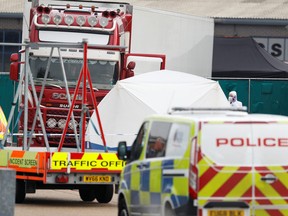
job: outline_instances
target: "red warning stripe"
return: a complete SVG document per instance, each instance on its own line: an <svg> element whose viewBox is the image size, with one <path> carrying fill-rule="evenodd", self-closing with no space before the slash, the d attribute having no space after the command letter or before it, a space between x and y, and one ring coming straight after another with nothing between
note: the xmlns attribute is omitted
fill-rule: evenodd
<svg viewBox="0 0 288 216"><path fill-rule="evenodd" d="M271 210L267 209L265 210L269 215L274 216L286 216L279 210ZM269 200L268 199L266 200L258 199L260 200L256 200L259 204L266 205L273 205L273 203ZM257 188L255 188L255 194L257 198L257 196L260 197L265 197L265 195Z"/></svg>
<svg viewBox="0 0 288 216"><path fill-rule="evenodd" d="M236 185L248 174L246 173L236 173L232 175L211 197L223 197L227 196L227 194L233 190ZM238 170L239 172L239 169Z"/></svg>
<svg viewBox="0 0 288 216"><path fill-rule="evenodd" d="M25 151L12 151L12 152L10 157L17 158L23 158L25 153Z"/></svg>
<svg viewBox="0 0 288 216"><path fill-rule="evenodd" d="M288 195L288 190L286 186L282 183L280 179L277 179L276 181L271 184L269 184L279 195L283 197L287 197ZM267 167L256 167L255 170L263 177L270 173L272 174L273 172L273 170L271 170ZM283 173L286 173L285 165L284 167L283 165ZM287 180L286 178L285 180ZM280 174L281 176L281 173Z"/></svg>
<svg viewBox="0 0 288 216"><path fill-rule="evenodd" d="M251 198L252 196L252 187L250 187L246 190L247 191L243 193L242 197L250 197L247 199L242 201L249 203L251 202L250 196Z"/></svg>
<svg viewBox="0 0 288 216"><path fill-rule="evenodd" d="M210 167L205 171L206 172L202 174L200 178L199 185L199 191L204 188L208 183L209 185L210 180L216 175L218 174L218 171L214 169L211 167Z"/></svg>

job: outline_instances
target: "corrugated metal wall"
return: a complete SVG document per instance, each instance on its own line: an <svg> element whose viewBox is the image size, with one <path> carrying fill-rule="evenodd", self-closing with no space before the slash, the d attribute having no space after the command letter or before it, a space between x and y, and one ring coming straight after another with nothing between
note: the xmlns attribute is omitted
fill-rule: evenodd
<svg viewBox="0 0 288 216"><path fill-rule="evenodd" d="M0 29L4 29L6 30L10 29L15 30L22 30L22 20L20 19L15 19L1 18L0 21Z"/></svg>
<svg viewBox="0 0 288 216"><path fill-rule="evenodd" d="M288 32L285 26L269 25L236 25L238 24L232 25L231 24L227 25L215 24L214 33L215 37L251 37L249 36L256 37L287 37Z"/></svg>

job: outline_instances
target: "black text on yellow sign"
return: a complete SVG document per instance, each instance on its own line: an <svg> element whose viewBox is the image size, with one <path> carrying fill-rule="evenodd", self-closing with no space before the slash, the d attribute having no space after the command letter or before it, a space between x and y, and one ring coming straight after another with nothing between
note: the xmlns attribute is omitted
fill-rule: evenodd
<svg viewBox="0 0 288 216"><path fill-rule="evenodd" d="M112 181L111 176L84 176L83 181L86 182L106 182L104 183L110 182Z"/></svg>
<svg viewBox="0 0 288 216"><path fill-rule="evenodd" d="M17 158L16 158L10 158L9 163L10 161L10 165L26 166L32 167L33 166L37 166L37 161L34 159Z"/></svg>
<svg viewBox="0 0 288 216"><path fill-rule="evenodd" d="M118 168L123 168L125 165L125 161L119 161L121 160L115 161L109 161L103 160L99 161L95 160L69 160L71 161L63 160L53 160L52 162L52 166L55 167L69 167L67 166L74 168L79 167L102 168L111 168L109 167Z"/></svg>

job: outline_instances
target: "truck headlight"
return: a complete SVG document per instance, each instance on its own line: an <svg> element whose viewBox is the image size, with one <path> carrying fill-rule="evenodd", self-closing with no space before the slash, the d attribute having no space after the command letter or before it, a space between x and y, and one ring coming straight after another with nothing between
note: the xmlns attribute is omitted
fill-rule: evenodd
<svg viewBox="0 0 288 216"><path fill-rule="evenodd" d="M52 118L49 118L46 122L47 126L50 128L55 128L55 127L57 123L56 119Z"/></svg>
<svg viewBox="0 0 288 216"><path fill-rule="evenodd" d="M62 21L62 16L60 14L56 14L53 18L53 22L57 25L59 25Z"/></svg>
<svg viewBox="0 0 288 216"><path fill-rule="evenodd" d="M81 15L77 17L76 20L77 24L80 26L84 25L86 20L84 16Z"/></svg>
<svg viewBox="0 0 288 216"><path fill-rule="evenodd" d="M104 17L101 17L99 21L99 23L102 27L106 27L108 24L108 20L109 22L108 18Z"/></svg>
<svg viewBox="0 0 288 216"><path fill-rule="evenodd" d="M73 129L73 120L70 120L68 126L69 124L69 128L72 129ZM78 125L78 123L75 119L74 121L76 129Z"/></svg>
<svg viewBox="0 0 288 216"><path fill-rule="evenodd" d="M88 22L91 27L94 27L97 23L97 18L95 16L92 16L88 17Z"/></svg>
<svg viewBox="0 0 288 216"><path fill-rule="evenodd" d="M65 16L64 20L67 25L70 26L74 21L74 19L72 15L69 15Z"/></svg>
<svg viewBox="0 0 288 216"><path fill-rule="evenodd" d="M50 16L47 14L43 14L41 18L42 22L46 25L50 22Z"/></svg>
<svg viewBox="0 0 288 216"><path fill-rule="evenodd" d="M58 126L61 130L62 129L65 127L66 121L65 119L60 119L58 122Z"/></svg>

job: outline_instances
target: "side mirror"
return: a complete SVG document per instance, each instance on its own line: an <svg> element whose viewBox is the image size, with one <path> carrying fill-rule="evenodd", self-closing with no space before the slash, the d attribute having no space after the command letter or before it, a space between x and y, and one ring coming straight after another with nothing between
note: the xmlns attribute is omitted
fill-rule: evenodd
<svg viewBox="0 0 288 216"><path fill-rule="evenodd" d="M10 59L11 63L10 64L10 79L14 81L18 81L19 77L18 79L19 73L19 63L20 65L19 61L18 63L19 57L17 53L13 53L12 55L11 53Z"/></svg>
<svg viewBox="0 0 288 216"><path fill-rule="evenodd" d="M135 76L134 75L134 71L133 70L135 69L136 63L133 61L132 61L128 63L126 71L127 71L127 78Z"/></svg>
<svg viewBox="0 0 288 216"><path fill-rule="evenodd" d="M118 143L117 154L118 152L118 158L121 160L127 160L127 143L124 141L122 141Z"/></svg>
<svg viewBox="0 0 288 216"><path fill-rule="evenodd" d="M136 65L137 64L133 61L129 62L129 64L127 65L127 69L132 70L134 70Z"/></svg>

